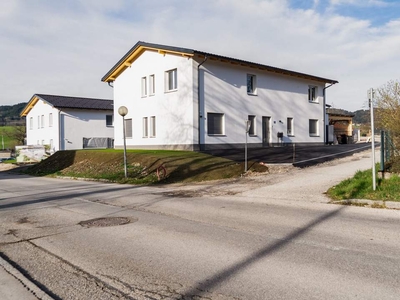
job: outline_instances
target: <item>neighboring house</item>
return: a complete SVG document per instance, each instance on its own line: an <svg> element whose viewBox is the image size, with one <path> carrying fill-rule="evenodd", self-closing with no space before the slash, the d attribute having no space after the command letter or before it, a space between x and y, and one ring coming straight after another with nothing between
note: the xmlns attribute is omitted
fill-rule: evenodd
<svg viewBox="0 0 400 300"><path fill-rule="evenodd" d="M333 135L337 142L341 144L353 143L353 126L352 119L356 114L340 109L332 108L327 105L326 113L327 113L329 121L329 125L333 126Z"/></svg>
<svg viewBox="0 0 400 300"><path fill-rule="evenodd" d="M292 71L190 49L138 42L109 70L102 80L112 86L114 90L115 148L121 148L123 144L122 117L118 115L118 108L125 105L128 109L128 113L125 117L126 133L126 144L128 148L204 150L203 149L241 147L245 142L246 120L250 120L248 143L250 147L269 146L284 143L303 143L324 144L325 140L325 90L338 81Z"/></svg>
<svg viewBox="0 0 400 300"><path fill-rule="evenodd" d="M51 151L80 149L93 146L94 141L94 147L113 147L112 143L114 134L113 121L113 101L111 100L61 96L38 94L34 94L21 113L21 116L26 118L27 145L48 145Z"/></svg>

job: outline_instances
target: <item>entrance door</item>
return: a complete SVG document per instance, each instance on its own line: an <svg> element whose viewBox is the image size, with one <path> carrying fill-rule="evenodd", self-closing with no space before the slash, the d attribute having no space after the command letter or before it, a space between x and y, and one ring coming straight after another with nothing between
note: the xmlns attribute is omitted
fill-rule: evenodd
<svg viewBox="0 0 400 300"><path fill-rule="evenodd" d="M270 146L270 119L272 118L263 116L262 119L262 142L264 147L266 147Z"/></svg>

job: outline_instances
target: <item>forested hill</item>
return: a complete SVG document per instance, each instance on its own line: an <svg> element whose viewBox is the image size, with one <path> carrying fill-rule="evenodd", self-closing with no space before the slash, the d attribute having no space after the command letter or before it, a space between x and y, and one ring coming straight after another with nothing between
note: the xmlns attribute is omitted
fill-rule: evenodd
<svg viewBox="0 0 400 300"><path fill-rule="evenodd" d="M10 105L1 105L0 108L0 126L12 125L16 125L16 123L21 123L22 119L20 118L20 114L23 109L26 105L28 103L18 103L20 104Z"/></svg>

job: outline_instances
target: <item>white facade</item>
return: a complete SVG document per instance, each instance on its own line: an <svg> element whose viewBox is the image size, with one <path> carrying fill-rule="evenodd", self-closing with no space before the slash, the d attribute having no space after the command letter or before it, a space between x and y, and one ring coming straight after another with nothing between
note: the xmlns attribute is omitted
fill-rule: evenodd
<svg viewBox="0 0 400 300"><path fill-rule="evenodd" d="M139 41L137 53L131 50L135 57L128 62L128 52L126 61L118 64L101 80L113 82L114 92L115 147L120 149L123 145L122 117L117 113L119 106L126 106L129 112L125 117L127 128L126 144L128 148L166 149L187 149L194 150L203 149L241 147L245 140L245 121L249 119L253 122L248 137L249 147L270 146L285 143L312 143L323 144L325 136L325 107L324 90L326 82L321 78L289 71L280 73L257 67L250 63L232 63L229 58L223 59L206 59L206 55L198 55L187 52L162 51L151 48L143 50ZM176 78L169 78L176 69ZM172 81L176 80L176 89Z"/></svg>
<svg viewBox="0 0 400 300"><path fill-rule="evenodd" d="M45 101L39 99L27 114L26 119L27 145L49 145L51 151L66 150L74 150L83 148L83 138L113 138L114 134L114 130L113 126L106 126L106 115L112 115L114 111L102 110L74 109L57 109Z"/></svg>

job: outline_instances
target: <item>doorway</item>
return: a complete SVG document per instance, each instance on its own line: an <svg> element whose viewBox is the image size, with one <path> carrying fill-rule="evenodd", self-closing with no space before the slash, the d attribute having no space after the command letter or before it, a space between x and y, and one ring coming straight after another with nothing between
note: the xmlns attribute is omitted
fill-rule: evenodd
<svg viewBox="0 0 400 300"><path fill-rule="evenodd" d="M270 123L271 117L267 117L263 116L262 119L262 143L263 147L269 147L270 145Z"/></svg>

